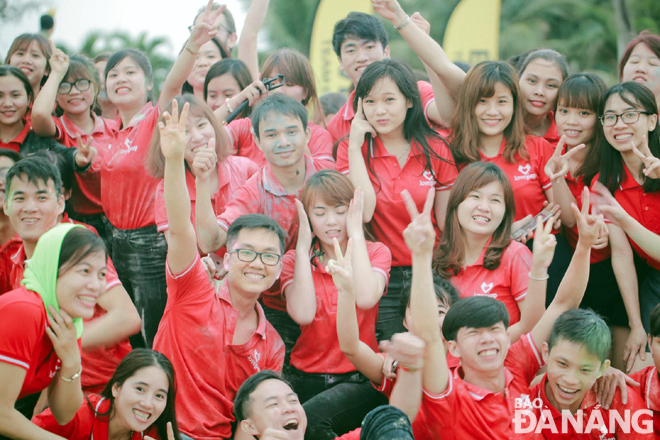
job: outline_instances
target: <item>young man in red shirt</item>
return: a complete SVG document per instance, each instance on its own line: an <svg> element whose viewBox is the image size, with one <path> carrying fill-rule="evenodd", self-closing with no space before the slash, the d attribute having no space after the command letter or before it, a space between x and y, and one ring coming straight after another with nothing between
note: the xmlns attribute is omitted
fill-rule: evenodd
<svg viewBox="0 0 660 440"><path fill-rule="evenodd" d="M168 357L178 374L177 415L181 431L197 440L230 438L233 418L231 412L233 399L240 385L253 374L265 369L281 371L284 358L284 346L280 337L268 322L258 301L263 291L271 287L281 273L286 234L277 221L260 214L243 215L234 221L226 233L227 251L222 262L227 273L224 283L218 286L209 281L205 267L200 259L191 218L191 203L185 183L184 157L186 142L185 128L189 105L185 103L179 119L177 100L173 104L172 115L163 114L166 125L160 123L161 149L166 160L164 172L164 195L169 225L169 242L166 269L168 300L153 347ZM198 204L203 199L210 203L210 197L198 193Z"/></svg>

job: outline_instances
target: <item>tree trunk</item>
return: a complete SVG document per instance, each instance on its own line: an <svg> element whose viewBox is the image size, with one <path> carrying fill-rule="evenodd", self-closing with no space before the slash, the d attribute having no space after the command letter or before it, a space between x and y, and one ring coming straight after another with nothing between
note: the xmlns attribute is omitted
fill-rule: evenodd
<svg viewBox="0 0 660 440"><path fill-rule="evenodd" d="M618 59L620 59L627 45L636 35L636 33L632 23L631 15L627 4L627 0L612 0L617 29L617 47Z"/></svg>

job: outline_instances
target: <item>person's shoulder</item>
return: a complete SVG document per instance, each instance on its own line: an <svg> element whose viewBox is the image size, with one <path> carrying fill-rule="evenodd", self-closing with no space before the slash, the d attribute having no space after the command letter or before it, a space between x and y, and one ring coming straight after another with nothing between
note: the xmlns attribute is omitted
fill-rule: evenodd
<svg viewBox="0 0 660 440"><path fill-rule="evenodd" d="M532 253L526 245L512 239L510 243L504 250L502 259L517 258L515 257L521 256L528 257L532 255Z"/></svg>
<svg viewBox="0 0 660 440"><path fill-rule="evenodd" d="M0 296L0 310L3 310L3 314L5 314L5 318L9 317L9 310L19 311L26 314L21 316L36 315L45 315L45 308L41 299L37 294L22 286Z"/></svg>

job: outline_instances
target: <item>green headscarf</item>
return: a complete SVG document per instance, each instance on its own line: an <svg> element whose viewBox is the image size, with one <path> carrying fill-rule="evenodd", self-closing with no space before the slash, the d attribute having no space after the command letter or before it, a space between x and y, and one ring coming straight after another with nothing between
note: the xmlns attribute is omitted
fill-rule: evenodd
<svg viewBox="0 0 660 440"><path fill-rule="evenodd" d="M59 314L59 304L57 300L56 289L58 274L58 267L61 247L64 239L68 232L74 228L79 228L84 226L69 224L59 224L42 235L39 239L32 257L26 261L26 267L24 273L24 278L21 283L28 289L39 294L45 306L48 314L48 306L52 306ZM74 318L73 321L76 329L77 337L80 338L83 331L83 318Z"/></svg>

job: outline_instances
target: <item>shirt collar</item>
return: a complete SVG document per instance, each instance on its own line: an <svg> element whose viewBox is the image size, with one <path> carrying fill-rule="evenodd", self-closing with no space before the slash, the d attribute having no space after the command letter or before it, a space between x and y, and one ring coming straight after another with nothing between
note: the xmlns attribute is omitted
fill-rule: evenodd
<svg viewBox="0 0 660 440"><path fill-rule="evenodd" d="M651 367L648 372L649 377L647 381L647 390L640 390L646 397L646 403L648 408L654 411L660 411L660 379L658 373L657 367Z"/></svg>
<svg viewBox="0 0 660 440"><path fill-rule="evenodd" d="M262 168L264 189L275 196L285 196L289 195L281 184L276 178L271 169L269 164L268 164ZM306 168L306 174L304 179L305 183L316 171L313 159L305 154L304 157Z"/></svg>
<svg viewBox="0 0 660 440"><path fill-rule="evenodd" d="M628 168L624 163L623 165L625 176L623 182L620 183L620 188L623 190L632 189L641 187L641 186L634 178Z"/></svg>
<svg viewBox="0 0 660 440"><path fill-rule="evenodd" d="M346 104L345 109L343 116L343 119L347 121L352 121L355 116L355 112L353 108L353 103L355 96L355 90L353 90L350 94L348 100Z"/></svg>
<svg viewBox="0 0 660 440"><path fill-rule="evenodd" d="M153 104L151 102L147 102L131 120L126 127L121 126L121 116L118 113L117 117L119 121L122 131L123 130L134 127L140 123L147 115L152 108L153 108Z"/></svg>
<svg viewBox="0 0 660 440"><path fill-rule="evenodd" d="M10 257L12 261L15 265L20 266L22 267L26 259L26 255L25 251L24 246L22 243L17 251L17 252Z"/></svg>
<svg viewBox="0 0 660 440"><path fill-rule="evenodd" d="M82 136L87 136L88 134L83 132L80 128L73 123L64 113L60 119L64 128L67 133L69 137L74 138L78 133ZM91 116L92 116L94 123L94 127L91 134L92 135L103 133L106 131L106 125L103 119L92 112Z"/></svg>
<svg viewBox="0 0 660 440"><path fill-rule="evenodd" d="M464 381L462 377L463 373L462 366L459 366L453 370L453 377L455 381L457 380L462 381L466 388L470 396L476 401L480 401L490 395L499 394L482 388ZM504 366L503 370L505 377L505 389L507 389L513 380L514 378L513 374Z"/></svg>
<svg viewBox="0 0 660 440"><path fill-rule="evenodd" d="M267 320L264 313L263 309L258 301L255 304L255 308L258 314L258 326L255 331L261 338L261 339L265 340L267 335ZM220 300L223 301L233 308L229 291L228 284L226 281L217 287L216 293Z"/></svg>
<svg viewBox="0 0 660 440"><path fill-rule="evenodd" d="M8 144L17 143L15 144L21 145L24 143L25 139L29 133L30 132L32 131L32 127L30 121L23 117L23 121L24 125L22 129L16 137L8 142L6 143ZM0 143L4 143L1 141L0 139Z"/></svg>

